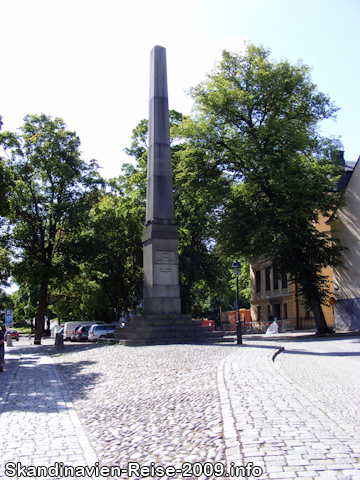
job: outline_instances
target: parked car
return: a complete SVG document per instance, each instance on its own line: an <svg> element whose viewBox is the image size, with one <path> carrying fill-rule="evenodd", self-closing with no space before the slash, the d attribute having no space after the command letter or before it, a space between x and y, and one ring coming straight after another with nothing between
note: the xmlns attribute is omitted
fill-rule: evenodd
<svg viewBox="0 0 360 480"><path fill-rule="evenodd" d="M82 325L78 325L76 326L75 326L72 334L71 335L70 339L72 342L76 341L76 334L78 330L81 326Z"/></svg>
<svg viewBox="0 0 360 480"><path fill-rule="evenodd" d="M5 332L4 337L5 341L7 338L7 334L10 334L11 338L16 340L19 341L19 335L17 330L15 329L9 329Z"/></svg>
<svg viewBox="0 0 360 480"><path fill-rule="evenodd" d="M90 326L96 323L97 322L91 321L73 321L71 322L66 322L64 325L64 332L63 337L64 335L64 340L70 340L74 330L75 326L90 325ZM102 322L98 322L98 324L104 323Z"/></svg>
<svg viewBox="0 0 360 480"><path fill-rule="evenodd" d="M91 341L97 341L98 339L105 338L114 338L114 336L115 330L118 325L112 324L104 324L100 325L96 324L91 326L88 333L88 340Z"/></svg>
<svg viewBox="0 0 360 480"><path fill-rule="evenodd" d="M54 325L51 329L51 333L50 337L55 339L57 332L58 334L61 329L62 327L63 329L63 325Z"/></svg>
<svg viewBox="0 0 360 480"><path fill-rule="evenodd" d="M87 341L88 339L88 334L89 330L91 327L91 325L81 325L77 330L75 336L75 341Z"/></svg>

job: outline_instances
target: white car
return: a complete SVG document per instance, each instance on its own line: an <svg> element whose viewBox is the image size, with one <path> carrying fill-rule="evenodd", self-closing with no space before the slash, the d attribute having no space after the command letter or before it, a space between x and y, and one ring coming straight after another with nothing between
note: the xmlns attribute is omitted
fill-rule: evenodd
<svg viewBox="0 0 360 480"><path fill-rule="evenodd" d="M97 341L98 339L107 338L114 338L115 330L118 325L112 324L104 324L98 325L92 325L89 330L88 335L88 341Z"/></svg>

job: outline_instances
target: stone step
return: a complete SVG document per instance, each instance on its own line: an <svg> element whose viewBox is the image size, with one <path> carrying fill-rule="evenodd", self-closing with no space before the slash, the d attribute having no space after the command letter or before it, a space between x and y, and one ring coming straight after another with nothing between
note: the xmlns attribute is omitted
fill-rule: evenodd
<svg viewBox="0 0 360 480"><path fill-rule="evenodd" d="M164 338L160 339L156 338L152 339L126 339L120 340L120 343L125 346L134 346L155 345L159 345L182 344L208 344L221 343L222 339L218 337L214 338L208 337L200 337L202 338L195 339L189 340L191 339L180 338L176 339L172 338Z"/></svg>
<svg viewBox="0 0 360 480"><path fill-rule="evenodd" d="M124 345L138 345L161 344L188 343L210 343L221 342L224 335L223 331L213 331L211 326L202 326L201 320L193 321L190 316L180 315L164 315L162 316L156 316L136 317L122 328L118 327L115 333L115 339L119 341Z"/></svg>
<svg viewBox="0 0 360 480"><path fill-rule="evenodd" d="M201 332L197 332L196 334L190 334L186 332L185 333L180 331L172 332L162 332L160 333L155 331L153 332L143 333L123 332L115 335L115 339L120 340L137 339L148 340L156 339L160 340L163 339L170 338L174 340L180 339L184 339L188 341L193 339L197 341L203 339L213 339L217 341L222 341L223 335L219 332L209 332L205 334Z"/></svg>
<svg viewBox="0 0 360 480"><path fill-rule="evenodd" d="M165 333L179 331L185 331L190 333L188 334L195 334L200 331L202 335L205 332L213 332L211 325L202 327L203 326L183 325L169 325L155 326L145 325L139 324L141 325L129 325L123 328L117 328L115 333L120 333L124 332L129 333L145 334L149 332L155 331L161 333L161 332ZM219 334L223 335L223 332L218 332Z"/></svg>
<svg viewBox="0 0 360 480"><path fill-rule="evenodd" d="M225 332L219 331L214 331L205 327L197 329L181 328L178 326L169 326L168 328L144 327L121 328L117 328L114 335L147 335L155 333L160 336L160 335L164 336L176 334L181 334L189 336L196 335L220 336L223 337Z"/></svg>
<svg viewBox="0 0 360 480"><path fill-rule="evenodd" d="M170 325L178 325L201 326L201 320L192 320L190 316L184 316L174 315L172 316L168 315L159 317L159 316L150 316L142 317L134 317L133 319L126 323L126 327L133 325L156 326L162 326L166 327Z"/></svg>

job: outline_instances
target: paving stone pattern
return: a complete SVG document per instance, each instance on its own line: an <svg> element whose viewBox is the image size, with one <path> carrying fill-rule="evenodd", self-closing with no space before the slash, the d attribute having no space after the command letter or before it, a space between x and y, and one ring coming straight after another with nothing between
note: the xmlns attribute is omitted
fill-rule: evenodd
<svg viewBox="0 0 360 480"><path fill-rule="evenodd" d="M315 341L297 342L286 344L284 352L278 356L275 365L279 365L279 371L286 375L287 379L304 388L314 403L321 402L320 408L324 408L328 415L337 420L341 420L348 430L360 439L360 383L359 379L360 363L360 337L343 339L336 338L332 340L326 338Z"/></svg>
<svg viewBox="0 0 360 480"><path fill-rule="evenodd" d="M25 465L51 465L60 461L70 465L119 465L125 468L129 461L145 465L154 464L179 466L185 462L223 462L230 473L230 465L246 466L252 464L264 470L260 477L251 476L247 478L276 479L360 479L360 416L355 405L342 407L348 400L358 405L359 367L359 338L339 341L294 341L292 336L285 335L272 340L268 337L244 337L244 345L174 345L128 348L117 345L66 345L64 353L57 353L54 346L17 345L7 348L5 370L1 377L0 402L1 448L0 479L4 477L4 461L18 461ZM187 477L206 479L205 475ZM177 474L170 478L184 478Z"/></svg>
<svg viewBox="0 0 360 480"><path fill-rule="evenodd" d="M321 402L320 397L316 397L293 380L289 381L286 375L275 369L272 360L274 353L270 342L256 345L254 341L250 346L226 359L224 366L224 375L231 402L237 438L240 447L239 452L244 465L250 461L263 468L264 474L261 478L278 479L306 478L345 479L360 479L360 437L350 432L334 412L329 416ZM285 344L285 351L289 348L295 348L292 344ZM250 360L256 361L249 367ZM234 455L239 455L234 447ZM283 357L284 353L280 353L279 358ZM290 367L287 373L291 373Z"/></svg>
<svg viewBox="0 0 360 480"><path fill-rule="evenodd" d="M43 466L52 465L56 462L62 462L73 465L92 465L96 459L95 453L88 440L87 435L80 422L68 393L51 359L43 348L28 346L14 349L7 347L5 359L5 367L0 379L2 383L0 402L0 423L1 427L0 448L1 453L0 472L0 478L9 478L4 475L4 466L6 462L19 462L25 466Z"/></svg>
<svg viewBox="0 0 360 480"><path fill-rule="evenodd" d="M152 463L179 467L185 462L225 462L225 448L222 423L221 406L217 384L217 371L219 362L235 350L236 346L198 345L171 345L129 348L118 346L105 347L96 350L80 352L67 358L63 357L55 359L62 362L59 367L89 438L103 465L120 465L124 469L129 461L135 461L144 466Z"/></svg>

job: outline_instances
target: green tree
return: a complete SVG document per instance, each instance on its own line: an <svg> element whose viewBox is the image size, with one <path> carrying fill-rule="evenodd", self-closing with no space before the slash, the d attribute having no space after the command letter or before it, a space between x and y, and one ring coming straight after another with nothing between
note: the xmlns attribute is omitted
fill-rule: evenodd
<svg viewBox="0 0 360 480"><path fill-rule="evenodd" d="M228 268L216 249L214 249L218 223L219 209L229 186L226 177L218 169L207 163L206 156L202 151L183 143L172 153L173 161L175 216L179 229L179 269L181 298L183 311L197 317L205 316L211 309L214 298L218 295L227 295L229 291L229 283L224 282L224 273Z"/></svg>
<svg viewBox="0 0 360 480"><path fill-rule="evenodd" d="M5 218L9 210L9 186L11 182L12 172L7 168L6 161L0 157L0 285L4 286L8 286L8 280L10 276L11 261L9 247L9 227ZM0 131L2 126L2 118L0 115Z"/></svg>
<svg viewBox="0 0 360 480"><path fill-rule="evenodd" d="M87 217L87 213L98 197L98 187L102 182L97 172L97 165L94 160L88 165L80 157L80 141L76 134L67 130L63 120L43 115L27 115L19 134L5 132L0 135L0 141L5 155L6 171L11 173L11 180L8 184L8 210L6 214L7 221L11 228L12 252L18 256L13 267L13 275L17 283L39 287L38 305L35 324L35 343L40 344L43 331L49 286L51 282L62 276L66 270L73 266L80 253L73 238Z"/></svg>
<svg viewBox="0 0 360 480"><path fill-rule="evenodd" d="M341 194L335 191L335 185L342 170L336 151L339 147L339 141L322 138L319 132L319 121L334 117L337 110L328 97L317 90L310 77L310 69L300 62L293 66L286 60L278 62L269 59L270 51L260 46L249 45L243 55L224 51L222 60L200 85L192 89L196 115L194 119L185 121L183 135L194 147L205 151L208 163L233 176L233 186L221 213L221 224L219 241L226 253L236 255L240 253L253 262L259 259L272 261L282 273L290 273L291 277L299 286L304 297L313 310L318 332L328 331L321 307L327 293L326 280L322 273L323 267L336 264L342 249L335 246L326 232L319 232L316 227L319 215L330 216L341 200Z"/></svg>
<svg viewBox="0 0 360 480"><path fill-rule="evenodd" d="M124 193L121 187L122 181L118 183L115 179L111 181L112 191L104 193L101 198L91 209L88 222L78 234L83 239L78 241L83 244L84 254L77 264L78 268L72 275L65 275L62 282L57 282L56 288L52 288L52 301L49 308L59 320L67 318L109 322L113 322L122 310L126 312L133 307L131 297L134 291L139 298L142 290L142 246L141 239L143 227L143 215L139 215L139 207L131 196Z"/></svg>
<svg viewBox="0 0 360 480"><path fill-rule="evenodd" d="M127 195L106 194L91 212L91 219L88 237L93 247L94 254L85 268L88 277L98 285L98 289L91 298L87 297L84 302L90 316L107 321L114 321L114 312L127 311L132 308L131 296L134 291L139 298L142 291L143 276L142 271L142 244L141 239L143 227L143 218L139 213L139 208L136 202L134 203L132 198Z"/></svg>
<svg viewBox="0 0 360 480"><path fill-rule="evenodd" d="M6 233L2 233L0 240L0 285L5 286L9 286L8 280L11 274L11 261L10 257L11 257L8 244L8 236ZM1 230L1 224L0 227Z"/></svg>
<svg viewBox="0 0 360 480"><path fill-rule="evenodd" d="M20 285L18 289L11 294L11 300L13 304L13 322L14 326L18 327L27 326L33 326L33 318L35 318L37 310L38 296L39 291L38 287L29 288L29 286L25 284L26 285Z"/></svg>

